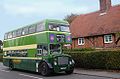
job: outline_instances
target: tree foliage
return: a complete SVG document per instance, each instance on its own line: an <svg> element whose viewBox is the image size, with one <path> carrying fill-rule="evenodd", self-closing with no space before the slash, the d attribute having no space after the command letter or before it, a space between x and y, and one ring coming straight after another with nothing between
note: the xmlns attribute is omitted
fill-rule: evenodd
<svg viewBox="0 0 120 79"><path fill-rule="evenodd" d="M79 15L77 14L73 14L73 13L64 17L66 18L65 19L63 19L67 21L71 24L74 19Z"/></svg>

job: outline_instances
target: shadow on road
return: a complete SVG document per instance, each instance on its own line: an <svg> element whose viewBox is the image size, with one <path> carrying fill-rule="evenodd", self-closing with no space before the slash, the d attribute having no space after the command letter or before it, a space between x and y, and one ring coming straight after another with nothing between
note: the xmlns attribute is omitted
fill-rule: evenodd
<svg viewBox="0 0 120 79"><path fill-rule="evenodd" d="M32 74L40 76L43 76L41 74L36 72L24 70L19 69L15 69L11 70L8 68L7 68L3 70L12 71L23 73ZM51 73L51 75L45 77L51 77L60 76L64 76L69 75L64 72L60 72L62 73Z"/></svg>

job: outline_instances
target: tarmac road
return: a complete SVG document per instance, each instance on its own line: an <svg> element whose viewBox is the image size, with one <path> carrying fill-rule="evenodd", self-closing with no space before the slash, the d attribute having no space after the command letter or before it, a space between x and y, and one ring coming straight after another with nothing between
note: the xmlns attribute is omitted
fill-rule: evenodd
<svg viewBox="0 0 120 79"><path fill-rule="evenodd" d="M75 72L73 74L69 75L63 74L65 73L53 74L52 76L46 77L39 75L41 74L26 71L16 70L11 70L13 71L9 70L10 69L4 66L2 65L4 64L0 63L0 79L111 79L113 78L109 78L96 76L92 75L94 76L90 75L78 74Z"/></svg>

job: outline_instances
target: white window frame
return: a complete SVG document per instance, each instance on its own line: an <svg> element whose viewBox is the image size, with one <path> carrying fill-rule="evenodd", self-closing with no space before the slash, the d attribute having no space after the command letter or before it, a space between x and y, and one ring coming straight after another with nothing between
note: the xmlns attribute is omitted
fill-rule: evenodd
<svg viewBox="0 0 120 79"><path fill-rule="evenodd" d="M84 45L85 44L85 40L82 36L81 38L78 38L78 45Z"/></svg>
<svg viewBox="0 0 120 79"><path fill-rule="evenodd" d="M113 38L112 34L108 34L110 35L104 35L104 43L112 43L113 42ZM107 40L109 41L106 41Z"/></svg>

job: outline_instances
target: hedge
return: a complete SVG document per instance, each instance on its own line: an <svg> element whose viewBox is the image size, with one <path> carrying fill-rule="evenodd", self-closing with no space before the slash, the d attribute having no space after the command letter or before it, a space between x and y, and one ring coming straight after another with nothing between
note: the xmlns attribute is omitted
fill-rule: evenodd
<svg viewBox="0 0 120 79"><path fill-rule="evenodd" d="M75 66L77 67L84 68L99 69L118 69L116 70L120 69L120 51L78 51L70 50L72 51L68 50L64 50L64 53L71 55L73 59L74 59L76 63Z"/></svg>

